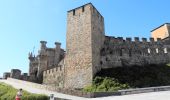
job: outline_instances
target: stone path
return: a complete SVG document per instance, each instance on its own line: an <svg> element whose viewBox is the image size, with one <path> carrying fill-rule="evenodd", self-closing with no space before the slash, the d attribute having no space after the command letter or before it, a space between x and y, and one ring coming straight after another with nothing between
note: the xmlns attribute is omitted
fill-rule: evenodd
<svg viewBox="0 0 170 100"><path fill-rule="evenodd" d="M6 80L0 80L0 82L3 82L13 86L13 87L18 89L22 87L25 90L32 93L42 94L51 95L49 94L54 94L55 97L72 100L170 100L170 91L154 92L149 93L135 94L130 95L118 96L103 97L99 98L94 98L90 99L86 98L73 96L64 94L58 93L51 91L42 90L26 86L22 84L17 83L8 81Z"/></svg>

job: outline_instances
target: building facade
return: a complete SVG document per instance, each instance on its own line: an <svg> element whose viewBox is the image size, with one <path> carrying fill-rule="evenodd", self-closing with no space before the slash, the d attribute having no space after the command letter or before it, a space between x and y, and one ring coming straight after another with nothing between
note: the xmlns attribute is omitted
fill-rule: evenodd
<svg viewBox="0 0 170 100"><path fill-rule="evenodd" d="M122 37L105 36L104 19L103 17L91 3L79 7L72 10L68 11L67 16L67 28L66 53L64 58L59 66L53 69L48 70L44 72L43 83L45 84L52 85L60 87L69 88L75 88L79 89L92 84L92 81L96 73L100 71L101 69L118 67L131 66L146 66L152 64L165 64L170 62L170 50L169 35L162 37L162 35L165 35L165 30L169 33L170 28L166 28L162 31L158 28L152 31L152 36L154 37L147 40L146 38L142 38L141 40L137 37L134 38L134 41L130 38L123 39ZM160 35L156 35L159 33Z"/></svg>
<svg viewBox="0 0 170 100"><path fill-rule="evenodd" d="M63 88L80 89L84 87L92 84L93 79L97 73L103 69L113 68L117 67L140 66L145 66L153 64L156 65L162 64L166 64L170 62L170 35L169 37L170 29L169 24L165 24L151 31L153 36L148 40L145 38L139 39L139 37L135 37L133 42L131 38L122 39L124 38L122 37L105 36L104 18L94 6L90 3L89 3L79 7L71 10L67 12L67 26L66 53L61 47L61 43L57 42L54 44L57 45L53 48L49 48L46 46L47 42L45 41L41 41L40 50L36 56L29 52L29 61L30 59L29 68L29 76L28 80L34 82L50 85L56 87ZM25 74L23 77L27 75Z"/></svg>

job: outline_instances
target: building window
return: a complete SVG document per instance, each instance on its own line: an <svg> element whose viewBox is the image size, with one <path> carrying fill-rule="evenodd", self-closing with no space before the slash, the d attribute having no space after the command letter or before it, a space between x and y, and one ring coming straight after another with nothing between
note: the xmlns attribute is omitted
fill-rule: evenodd
<svg viewBox="0 0 170 100"><path fill-rule="evenodd" d="M164 48L164 53L168 53L167 50L167 48Z"/></svg>
<svg viewBox="0 0 170 100"><path fill-rule="evenodd" d="M150 48L148 48L148 52L150 55L151 51Z"/></svg>
<svg viewBox="0 0 170 100"><path fill-rule="evenodd" d="M156 53L159 53L159 49L157 47L156 49Z"/></svg>

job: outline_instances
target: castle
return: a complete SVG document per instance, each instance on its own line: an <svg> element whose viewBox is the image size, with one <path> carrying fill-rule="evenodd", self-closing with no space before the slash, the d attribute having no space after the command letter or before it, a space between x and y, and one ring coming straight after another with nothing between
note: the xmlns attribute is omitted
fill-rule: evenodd
<svg viewBox="0 0 170 100"><path fill-rule="evenodd" d="M47 41L41 41L41 46L37 56L35 56L31 53L29 53L29 61L30 59L29 68L29 81L37 82L42 83L48 85L64 88L80 89L88 85L91 85L93 79L97 73L103 69L118 67L131 66L143 66L151 64L165 64L170 62L170 24L166 23L155 29L151 31L152 37L148 42L146 38L142 38L142 42L138 37L134 37L134 41L130 38L123 39L121 36L116 38L111 36L106 36L105 34L104 21L103 17L91 3L89 3L82 6L69 11L68 10L67 17L67 26L66 53L61 47L61 43L57 42L54 44L57 45L53 48L48 48L46 45Z"/></svg>

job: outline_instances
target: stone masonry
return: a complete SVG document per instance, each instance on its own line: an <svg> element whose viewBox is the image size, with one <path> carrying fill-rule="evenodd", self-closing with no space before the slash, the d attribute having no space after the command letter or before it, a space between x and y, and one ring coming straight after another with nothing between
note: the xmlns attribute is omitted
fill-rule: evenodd
<svg viewBox="0 0 170 100"><path fill-rule="evenodd" d="M154 37L148 40L145 38L140 39L137 37L134 38L134 41L130 38L123 39L122 37L118 37L108 36L105 35L104 20L103 16L99 13L97 9L90 3L89 3L79 7L68 11L67 16L67 27L66 52L60 47L62 43L56 42L55 45L57 45L53 48L49 48L46 46L47 42L45 41L40 41L41 45L37 56L36 56L29 52L29 61L30 59L29 68L29 77L25 74L21 75L20 79L26 80L39 83L42 83L46 85L52 86L55 88L76 89L80 89L84 87L92 84L92 81L95 76L101 69L105 69L119 67L142 66L162 64L166 64L170 62L170 28L168 23L167 28L163 28L159 31L160 28L157 28L152 31ZM14 71L10 74L16 78L19 78L18 75L21 74L19 71ZM166 31L166 36L164 35ZM17 73L13 75L12 73Z"/></svg>
<svg viewBox="0 0 170 100"><path fill-rule="evenodd" d="M99 65L100 61L100 50L104 40L104 20L100 13L90 4L88 4L84 6L79 8L68 11L67 34L67 46L66 50L67 52L66 57L65 80L65 84L66 88L74 87L76 88L80 88L83 86L90 85L95 73L101 69Z"/></svg>
<svg viewBox="0 0 170 100"><path fill-rule="evenodd" d="M68 11L67 16L67 29L66 52L65 57L62 61L60 66L62 70L58 71L57 68L45 71L44 74L44 84L54 85L65 88L74 88L79 89L92 84L93 77L95 77L95 74L101 70L101 69L118 67L131 66L143 66L151 64L165 64L170 62L170 41L168 37L161 39L158 35L155 41L152 37L148 42L146 38L144 38L141 40L137 37L134 38L134 41L130 38L123 39L121 36L116 38L111 36L105 36L104 23L104 18L91 3L79 7L72 10ZM164 34L163 32L159 34Z"/></svg>
<svg viewBox="0 0 170 100"><path fill-rule="evenodd" d="M65 52L64 50L60 48L61 44L62 43L56 42L55 45L56 45L55 48L49 48L46 46L47 42L45 41L40 41L41 44L40 49L37 56L36 56L31 53L29 53L29 61L30 59L29 68L29 73L30 77L29 80L33 82L35 82L42 83L43 81L43 72L49 69L51 69L57 67L60 61L64 58Z"/></svg>
<svg viewBox="0 0 170 100"><path fill-rule="evenodd" d="M20 79L21 77L21 70L17 69L12 69L11 72L10 76L11 78Z"/></svg>
<svg viewBox="0 0 170 100"><path fill-rule="evenodd" d="M3 79L8 79L6 78L10 77L11 72L10 74L10 72L6 72L4 73L3 74Z"/></svg>

